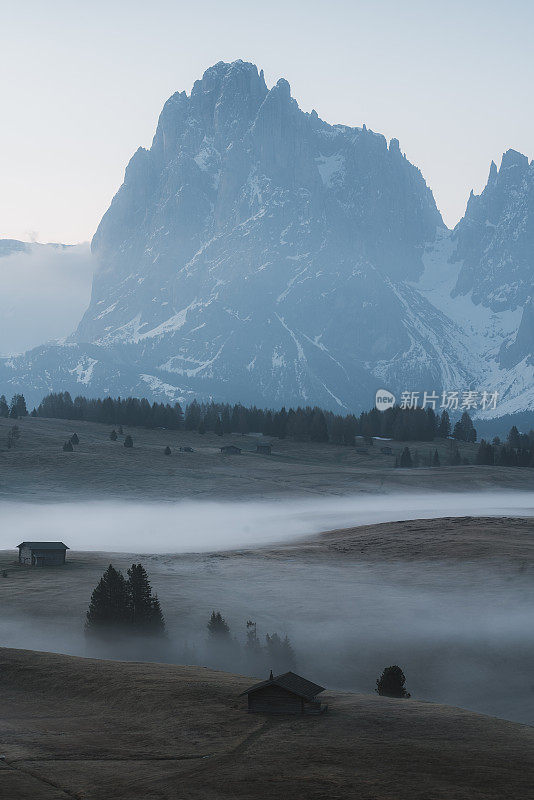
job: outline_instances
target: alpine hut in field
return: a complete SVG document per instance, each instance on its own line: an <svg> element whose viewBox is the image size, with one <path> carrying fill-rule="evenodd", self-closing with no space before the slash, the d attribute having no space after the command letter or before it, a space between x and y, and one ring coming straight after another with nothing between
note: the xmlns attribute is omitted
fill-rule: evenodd
<svg viewBox="0 0 534 800"><path fill-rule="evenodd" d="M324 688L290 671L274 677L271 670L269 679L254 685L240 695L248 695L248 711L252 713L285 714L316 714L326 711L326 707L317 699L317 695L324 691Z"/></svg>
<svg viewBox="0 0 534 800"><path fill-rule="evenodd" d="M242 450L238 447L232 444L231 445L227 445L223 446L220 448L220 452L227 455L237 454L241 454Z"/></svg>
<svg viewBox="0 0 534 800"><path fill-rule="evenodd" d="M66 551L70 548L61 542L23 542L18 545L19 553L19 564L35 566L54 566L64 564L66 559Z"/></svg>
<svg viewBox="0 0 534 800"><path fill-rule="evenodd" d="M256 447L256 453L260 454L271 455L272 449L272 445L269 443L258 443Z"/></svg>

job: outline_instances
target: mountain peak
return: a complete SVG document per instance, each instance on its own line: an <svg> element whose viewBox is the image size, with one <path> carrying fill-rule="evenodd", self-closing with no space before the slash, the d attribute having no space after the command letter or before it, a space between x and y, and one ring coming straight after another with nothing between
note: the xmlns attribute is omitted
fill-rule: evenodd
<svg viewBox="0 0 534 800"><path fill-rule="evenodd" d="M509 149L502 155L501 170L505 170L514 167L521 167L524 169L528 168L529 163L527 157L521 153L513 149Z"/></svg>
<svg viewBox="0 0 534 800"><path fill-rule="evenodd" d="M253 82L262 80L264 84L263 69L259 73L257 66L251 62L247 62L242 60L238 60L231 62L219 61L214 65L206 69L201 79L194 84L194 88L201 89L214 83L230 79L238 80L239 76L247 78Z"/></svg>

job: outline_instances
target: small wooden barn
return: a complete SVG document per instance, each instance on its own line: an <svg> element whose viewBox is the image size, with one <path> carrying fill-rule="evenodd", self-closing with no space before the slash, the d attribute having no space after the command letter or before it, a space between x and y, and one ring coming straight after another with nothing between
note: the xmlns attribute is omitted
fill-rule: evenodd
<svg viewBox="0 0 534 800"><path fill-rule="evenodd" d="M220 448L221 453L226 454L241 454L242 450L238 447L234 445L227 445Z"/></svg>
<svg viewBox="0 0 534 800"><path fill-rule="evenodd" d="M64 564L66 560L66 551L70 548L61 542L23 542L18 545L19 553L19 563L34 566L55 566Z"/></svg>
<svg viewBox="0 0 534 800"><path fill-rule="evenodd" d="M269 443L258 443L256 447L256 453L261 454L271 455L272 449L272 445Z"/></svg>
<svg viewBox="0 0 534 800"><path fill-rule="evenodd" d="M253 713L282 714L317 714L327 710L317 698L317 695L324 691L324 688L290 671L274 677L271 670L269 679L254 685L240 695L248 695L248 712Z"/></svg>

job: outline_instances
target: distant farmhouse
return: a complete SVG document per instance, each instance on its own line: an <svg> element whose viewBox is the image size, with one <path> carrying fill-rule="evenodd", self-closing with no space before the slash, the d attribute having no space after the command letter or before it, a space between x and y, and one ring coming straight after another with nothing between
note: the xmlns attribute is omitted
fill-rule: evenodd
<svg viewBox="0 0 534 800"><path fill-rule="evenodd" d="M18 545L19 553L19 564L35 566L53 566L65 564L66 559L66 551L70 548L61 542L24 542Z"/></svg>
<svg viewBox="0 0 534 800"><path fill-rule="evenodd" d="M234 445L227 445L220 448L221 453L226 454L241 454L242 450L238 447Z"/></svg>
<svg viewBox="0 0 534 800"><path fill-rule="evenodd" d="M318 714L326 711L327 706L323 706L316 696L325 689L290 671L274 677L271 670L269 679L254 685L239 696L248 695L248 709L251 713L288 714Z"/></svg>
<svg viewBox="0 0 534 800"><path fill-rule="evenodd" d="M269 443L259 443L256 447L256 453L263 454L271 455L272 447L273 446Z"/></svg>

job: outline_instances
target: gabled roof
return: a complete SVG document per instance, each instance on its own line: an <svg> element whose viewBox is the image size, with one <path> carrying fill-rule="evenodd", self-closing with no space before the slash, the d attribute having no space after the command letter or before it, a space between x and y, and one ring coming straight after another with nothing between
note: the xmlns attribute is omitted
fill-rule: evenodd
<svg viewBox="0 0 534 800"><path fill-rule="evenodd" d="M280 687L309 700L326 689L290 671L253 685L253 686L243 692L240 696L251 693L258 690L271 685Z"/></svg>
<svg viewBox="0 0 534 800"><path fill-rule="evenodd" d="M61 542L29 542L25 541L27 542L23 542L16 547L20 548L23 547L28 547L33 549L48 550L53 550L62 549L66 550L70 548Z"/></svg>

